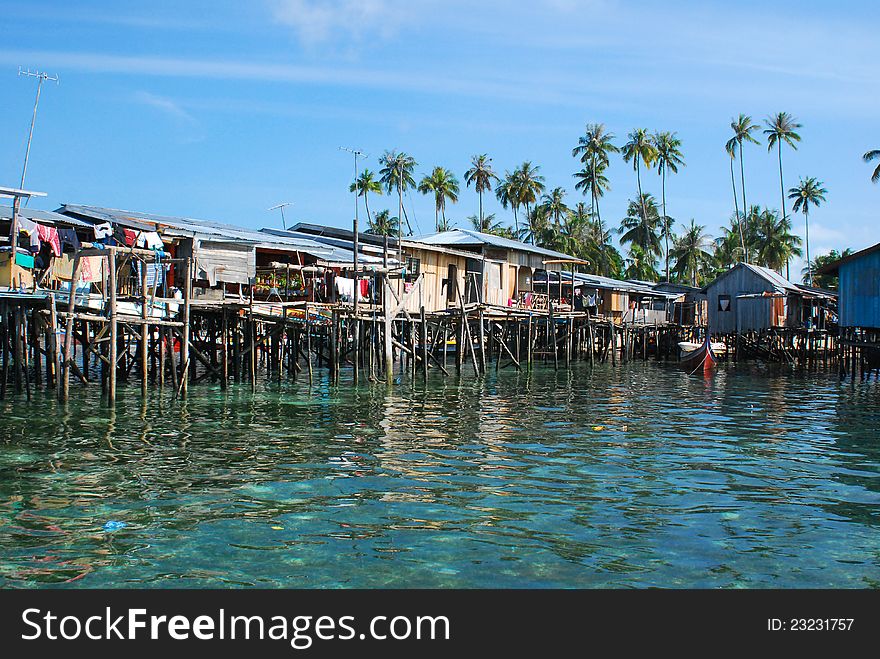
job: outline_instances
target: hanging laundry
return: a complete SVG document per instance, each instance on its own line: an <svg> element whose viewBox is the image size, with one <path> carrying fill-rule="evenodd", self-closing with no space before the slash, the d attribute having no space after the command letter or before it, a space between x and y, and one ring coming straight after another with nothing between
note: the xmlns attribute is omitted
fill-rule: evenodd
<svg viewBox="0 0 880 659"><path fill-rule="evenodd" d="M58 234L62 250L66 246L72 247L74 251L79 250L81 246L80 241L74 229L70 228L58 228Z"/></svg>
<svg viewBox="0 0 880 659"><path fill-rule="evenodd" d="M18 227L20 232L24 232L29 236L37 232L38 231L37 224L31 220L23 217L19 217Z"/></svg>
<svg viewBox="0 0 880 659"><path fill-rule="evenodd" d="M113 229L112 225L108 221L103 223L94 225L93 229L95 238L99 240L108 238L113 235Z"/></svg>
<svg viewBox="0 0 880 659"><path fill-rule="evenodd" d="M365 278L359 280L359 286L360 300L363 301L367 300L369 296L369 280Z"/></svg>
<svg viewBox="0 0 880 659"><path fill-rule="evenodd" d="M73 255L68 253L69 254L64 254L59 258L53 259L52 264L52 278L61 281L69 281L72 279L73 269L73 263L74 259Z"/></svg>
<svg viewBox="0 0 880 659"><path fill-rule="evenodd" d="M137 235L136 246L139 247L149 249L162 249L164 246L162 239L157 232L153 231L154 232L141 232Z"/></svg>
<svg viewBox="0 0 880 659"><path fill-rule="evenodd" d="M354 287L355 283L353 279L338 276L335 278L336 290L340 301L345 302L352 302L354 299Z"/></svg>
<svg viewBox="0 0 880 659"><path fill-rule="evenodd" d="M123 239L122 243L126 246L133 247L136 243L138 232L130 229L122 229Z"/></svg>
<svg viewBox="0 0 880 659"><path fill-rule="evenodd" d="M54 227L38 224L37 229L40 240L50 245L53 256L60 256L62 252L58 230Z"/></svg>
<svg viewBox="0 0 880 659"><path fill-rule="evenodd" d="M104 282L104 266L106 259L101 256L81 257L80 275L78 280L85 283Z"/></svg>

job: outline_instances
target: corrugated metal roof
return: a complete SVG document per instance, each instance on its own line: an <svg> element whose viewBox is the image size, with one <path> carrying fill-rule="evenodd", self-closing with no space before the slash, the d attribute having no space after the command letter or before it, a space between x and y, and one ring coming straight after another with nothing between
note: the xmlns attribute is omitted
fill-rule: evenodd
<svg viewBox="0 0 880 659"><path fill-rule="evenodd" d="M208 220L167 216L131 211L84 205L64 204L58 212L74 214L92 219L98 222L107 222L141 230L154 230L161 229L164 234L169 235L198 238L202 240L225 240L251 243L258 248L297 252L308 254L326 263L351 263L353 258L352 250L320 243L309 236L287 232L281 235ZM381 263L382 259L362 254L358 258L359 263L370 265Z"/></svg>
<svg viewBox="0 0 880 659"><path fill-rule="evenodd" d="M23 217L32 221L36 221L45 224L62 224L70 226L74 226L91 227L92 225L72 217L60 214L55 212L24 207L19 208L19 217ZM8 206L0 206L0 220L12 220L12 208Z"/></svg>
<svg viewBox="0 0 880 659"><path fill-rule="evenodd" d="M470 246L487 245L507 249L538 254L556 259L575 259L575 257L562 253L491 234L465 229L452 229L452 230L411 238L412 241L438 245L461 246L466 245Z"/></svg>
<svg viewBox="0 0 880 659"><path fill-rule="evenodd" d="M588 286L655 297L670 298L678 297L677 293L656 290L650 286L630 281L619 280L598 275L575 272L574 277L575 286ZM572 279L572 274L568 271L562 271L563 281ZM558 281L557 272L549 272L551 282Z"/></svg>
<svg viewBox="0 0 880 659"><path fill-rule="evenodd" d="M710 287L719 280L725 277L731 272L740 267L747 268L772 285L777 293L782 294L793 293L815 297L833 298L837 296L832 292L803 285L797 284L788 280L774 270L758 265L739 262L739 263L702 289L701 292L707 292Z"/></svg>

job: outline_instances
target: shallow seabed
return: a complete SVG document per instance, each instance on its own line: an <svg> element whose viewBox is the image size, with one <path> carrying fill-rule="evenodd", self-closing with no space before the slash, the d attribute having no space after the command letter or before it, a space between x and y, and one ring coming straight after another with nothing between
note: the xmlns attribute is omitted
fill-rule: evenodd
<svg viewBox="0 0 880 659"><path fill-rule="evenodd" d="M192 386L189 400L172 402L155 391L143 402L138 387L122 389L115 412L94 392L74 390L66 407L50 395L0 403L0 587L17 587L878 587L880 578L880 382L841 382L831 372L806 373L755 366L724 366L713 376L689 376L673 366L634 363L619 367L578 365L571 373L538 367L530 375L503 370L482 380L433 377L427 383L351 387L344 372L342 386L262 383L253 395L250 386ZM123 522L117 530L104 530L106 522Z"/></svg>

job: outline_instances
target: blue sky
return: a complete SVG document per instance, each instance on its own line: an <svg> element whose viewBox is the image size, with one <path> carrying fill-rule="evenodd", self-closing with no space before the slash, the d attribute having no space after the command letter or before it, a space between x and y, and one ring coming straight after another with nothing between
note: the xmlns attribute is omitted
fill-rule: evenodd
<svg viewBox="0 0 880 659"><path fill-rule="evenodd" d="M403 149L418 159L420 175L438 164L452 169L461 179L472 154L488 152L500 173L528 159L541 166L548 187L564 186L570 206L582 198L573 188L576 161L569 154L587 122L604 121L620 141L635 127L679 132L688 166L667 182L668 212L682 224L694 218L715 234L732 212L728 159L723 149L731 118L742 111L759 120L784 109L803 122L801 148L784 153L787 188L806 175L819 177L828 189L827 204L811 216L812 253L847 247L860 248L880 240L876 208L880 193L860 155L880 145L880 73L876 66L876 34L880 5L864 2L615 2L611 0L534 0L527 2L436 0L254 0L250 2L1 2L0 79L5 80L0 116L0 182L18 185L33 101L34 81L16 77L19 65L61 75L61 84L44 86L26 185L50 194L38 204L51 209L66 201L226 221L255 227L280 224L267 207L293 200L288 218L350 227L354 204L346 189L352 176L352 160L337 147L355 145L368 153L371 170L384 149ZM748 201L778 208L779 192L775 155L754 144L745 151ZM637 185L631 167L616 159L609 172L612 188L602 203L603 219L616 225ZM409 202L422 233L433 228L433 201L415 193ZM476 193L463 189L460 202L446 211L461 227L477 209ZM660 196L659 176L643 175L643 188ZM372 198L372 209L396 208L395 199ZM485 208L512 223L512 217L490 199Z"/></svg>

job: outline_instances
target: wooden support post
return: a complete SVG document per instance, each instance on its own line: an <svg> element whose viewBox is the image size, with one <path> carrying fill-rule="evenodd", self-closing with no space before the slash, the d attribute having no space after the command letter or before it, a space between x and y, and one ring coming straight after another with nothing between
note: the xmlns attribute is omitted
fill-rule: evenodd
<svg viewBox="0 0 880 659"><path fill-rule="evenodd" d="M141 283L142 305L141 316L143 323L141 327L141 348L140 352L141 360L141 384L142 396L147 396L149 366L148 339L149 337L148 316L149 299L147 293L147 269L145 261L140 263L141 273L140 281Z"/></svg>
<svg viewBox="0 0 880 659"><path fill-rule="evenodd" d="M220 386L221 390L225 390L228 385L229 372L228 359L228 337L229 331L228 312L225 307L222 312L220 338L221 346L221 357L222 373Z"/></svg>
<svg viewBox="0 0 880 659"><path fill-rule="evenodd" d="M107 259L108 270L107 289L109 309L110 337L109 354L110 366L109 364L108 400L112 405L115 401L116 395L118 348L118 334L116 265L115 250L110 250Z"/></svg>
<svg viewBox="0 0 880 659"><path fill-rule="evenodd" d="M182 336L180 352L180 360L182 364L180 376L181 380L179 389L183 397L187 396L188 390L190 363L189 355L191 324L191 305L192 283L192 257L187 257L185 261L183 288L183 310L182 321L183 325L182 330Z"/></svg>

